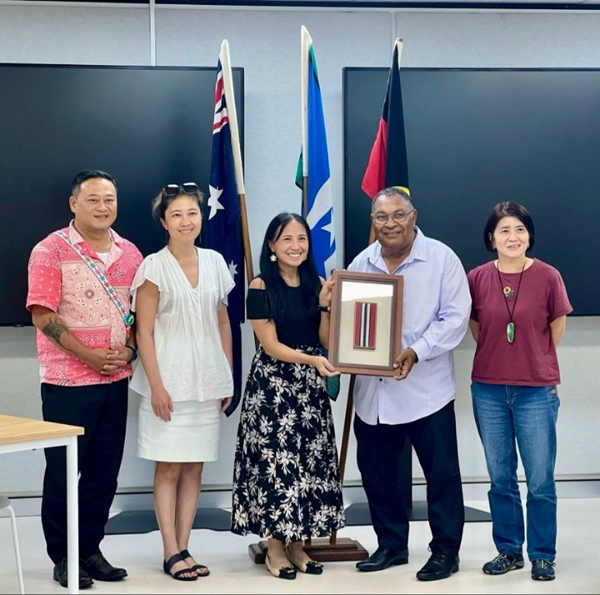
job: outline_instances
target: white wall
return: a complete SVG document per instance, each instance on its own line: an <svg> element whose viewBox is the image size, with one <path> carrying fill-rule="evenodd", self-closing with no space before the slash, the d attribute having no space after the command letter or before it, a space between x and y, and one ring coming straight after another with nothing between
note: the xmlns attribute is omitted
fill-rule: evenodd
<svg viewBox="0 0 600 595"><path fill-rule="evenodd" d="M343 176L343 146L342 67L389 67L390 44L394 31L406 41L402 65L412 67L600 67L600 46L597 42L600 14L443 11L398 11L395 16L383 11L226 10L191 7L164 7L156 10L156 53L158 66L215 66L222 38L229 40L233 65L245 69L245 163L248 212L255 265L266 224L281 210L297 210L300 196L293 183L300 141L299 26L306 25L313 37L320 73L329 141L334 205L337 210L338 245L343 245L342 229ZM104 7L5 5L0 2L0 62L136 65L150 65L150 21L147 7ZM600 375L594 364L600 359L600 318L571 318L559 354L563 378L560 394L558 478L600 478L600 455L596 439L600 410L596 388ZM39 387L33 328L0 328L0 412L40 418ZM464 479L486 480L485 464L472 416L468 384L474 344L468 336L456 351L457 383L457 411L461 465ZM39 494L43 467L42 452L9 455L0 458L0 482L3 492ZM152 484L152 464L136 459L136 396L131 394L127 446L120 478L120 488L146 488ZM227 486L231 483L233 451L237 421L237 414L223 422L221 461L206 466L205 486ZM360 479L354 459L355 447L351 439L346 477L351 482ZM244 330L244 360L246 372L253 352L251 329L247 324ZM341 437L346 400L342 396L334 407L339 441ZM414 479L422 479L422 470L415 464Z"/></svg>

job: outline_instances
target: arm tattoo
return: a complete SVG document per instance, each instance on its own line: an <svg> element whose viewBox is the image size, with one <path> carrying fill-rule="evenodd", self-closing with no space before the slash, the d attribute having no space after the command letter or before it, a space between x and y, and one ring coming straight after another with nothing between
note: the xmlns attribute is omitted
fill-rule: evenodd
<svg viewBox="0 0 600 595"><path fill-rule="evenodd" d="M64 333L70 334L68 328L63 325L58 319L53 319L51 318L47 325L42 329L43 334L54 341L54 342L64 350L70 353L74 353L64 346L62 344L60 340L61 335Z"/></svg>

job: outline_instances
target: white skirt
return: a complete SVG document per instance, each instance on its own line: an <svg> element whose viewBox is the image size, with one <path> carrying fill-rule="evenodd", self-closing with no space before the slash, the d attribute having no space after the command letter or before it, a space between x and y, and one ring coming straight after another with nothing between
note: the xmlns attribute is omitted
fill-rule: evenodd
<svg viewBox="0 0 600 595"><path fill-rule="evenodd" d="M138 457L163 462L174 462L178 463L215 461L218 460L221 399L216 399L202 402L194 401L173 402L173 410L170 422L165 422L154 414L151 405L151 399L143 396L140 399L138 427Z"/></svg>

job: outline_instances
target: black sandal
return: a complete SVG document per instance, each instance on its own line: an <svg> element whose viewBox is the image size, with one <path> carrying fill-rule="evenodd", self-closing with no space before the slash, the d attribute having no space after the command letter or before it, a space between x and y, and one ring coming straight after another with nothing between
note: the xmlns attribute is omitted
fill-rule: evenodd
<svg viewBox="0 0 600 595"><path fill-rule="evenodd" d="M198 577L204 577L209 576L210 572L207 566L200 564L196 564L189 568L195 572L206 570L201 574L197 574ZM181 551L180 554L184 560L187 558L193 558L187 549Z"/></svg>
<svg viewBox="0 0 600 595"><path fill-rule="evenodd" d="M184 562L184 559L180 553L177 553L170 557L168 561L163 561L163 568L164 572L176 580L183 581L194 581L198 579L198 575L190 576L182 576L185 574L193 573L193 569L189 567L184 569L179 570L173 573L170 572L171 568L178 562Z"/></svg>

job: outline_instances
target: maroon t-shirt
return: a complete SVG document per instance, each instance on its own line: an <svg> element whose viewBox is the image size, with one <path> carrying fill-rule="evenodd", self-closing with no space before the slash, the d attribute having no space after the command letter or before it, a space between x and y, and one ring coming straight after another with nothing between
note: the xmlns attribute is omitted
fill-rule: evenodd
<svg viewBox="0 0 600 595"><path fill-rule="evenodd" d="M531 266L523 272L520 288L518 288L520 273L500 273L501 281L494 262L489 262L470 271L468 277L472 300L471 318L479 323L480 329L473 365L472 380L480 383L532 386L547 386L561 383L556 351L551 335L549 323L572 311L563 280L555 268L535 258ZM515 326L514 341L511 345L507 339L506 329L509 319L507 303L512 313Z"/></svg>

